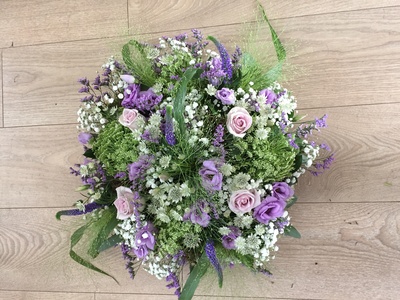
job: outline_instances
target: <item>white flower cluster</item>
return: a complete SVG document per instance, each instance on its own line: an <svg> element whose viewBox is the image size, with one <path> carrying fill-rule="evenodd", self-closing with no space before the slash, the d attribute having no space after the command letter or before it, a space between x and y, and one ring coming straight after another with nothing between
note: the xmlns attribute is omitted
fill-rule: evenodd
<svg viewBox="0 0 400 300"><path fill-rule="evenodd" d="M166 277L171 273L172 273L176 272L179 268L174 258L170 259L169 258L165 258L155 255L154 252L150 252L146 258L146 259L142 264L144 270L145 270L152 275L156 276L156 278L161 279L165 278Z"/></svg>

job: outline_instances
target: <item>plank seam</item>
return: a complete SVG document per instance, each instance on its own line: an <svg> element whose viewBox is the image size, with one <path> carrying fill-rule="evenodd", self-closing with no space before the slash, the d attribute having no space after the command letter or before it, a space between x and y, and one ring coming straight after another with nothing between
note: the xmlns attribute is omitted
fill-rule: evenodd
<svg viewBox="0 0 400 300"><path fill-rule="evenodd" d="M127 4L126 6L127 12L127 24L128 36L130 31L130 26L129 11L129 0L126 0Z"/></svg>
<svg viewBox="0 0 400 300"><path fill-rule="evenodd" d="M33 44L19 45L21 46L15 45L7 47L0 47L0 50L15 48L32 47L46 45L60 44L74 42L92 41L97 40L108 39L122 37L128 37L131 35L129 34L124 34L111 36L107 36L99 38L94 38L78 39L65 41L49 42ZM345 10L334 12L329 12L305 15L293 16L289 17L277 18L271 18L270 21L279 20L285 20L297 18L317 16L321 16L335 14L339 14L341 13L374 10L389 8L395 8L400 7L400 5L394 5L390 6L386 6L361 9ZM243 22L238 22L236 23L230 23L222 24L207 26L199 26L198 29L217 28L226 26L230 26L243 24ZM151 34L161 34L166 32L177 31L183 31L193 29L191 28L179 28L177 29L168 30L162 31L155 31L143 32L142 35ZM254 21L250 21L245 24L252 24L257 23ZM128 8L128 17L129 15L129 6ZM129 17L128 19L128 27L129 25Z"/></svg>

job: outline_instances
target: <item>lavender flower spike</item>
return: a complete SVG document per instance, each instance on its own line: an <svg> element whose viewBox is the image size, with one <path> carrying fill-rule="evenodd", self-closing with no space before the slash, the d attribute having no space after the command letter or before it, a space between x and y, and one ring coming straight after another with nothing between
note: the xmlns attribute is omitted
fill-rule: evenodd
<svg viewBox="0 0 400 300"><path fill-rule="evenodd" d="M210 240L206 243L205 248L205 252L210 262L215 269L218 275L219 281L219 286L222 287L223 275L221 266L216 255L216 253L213 241L211 240Z"/></svg>
<svg viewBox="0 0 400 300"><path fill-rule="evenodd" d="M222 63L222 70L226 73L227 79L226 77L225 83L229 83L232 78L233 71L232 70L232 62L230 56L227 51L226 49L218 40L211 36L207 38L212 41L216 46L220 54L221 59Z"/></svg>
<svg viewBox="0 0 400 300"><path fill-rule="evenodd" d="M165 120L166 118L165 127L165 137L168 144L172 146L176 144L176 139L174 133L173 123L172 110L172 106L170 105L169 104L166 108L166 113Z"/></svg>
<svg viewBox="0 0 400 300"><path fill-rule="evenodd" d="M91 212L98 208L102 207L103 206L95 202L91 202L93 203L86 204L84 207L84 210L74 209L68 210L64 210L57 212L56 217L59 221L62 215L73 216L86 214Z"/></svg>

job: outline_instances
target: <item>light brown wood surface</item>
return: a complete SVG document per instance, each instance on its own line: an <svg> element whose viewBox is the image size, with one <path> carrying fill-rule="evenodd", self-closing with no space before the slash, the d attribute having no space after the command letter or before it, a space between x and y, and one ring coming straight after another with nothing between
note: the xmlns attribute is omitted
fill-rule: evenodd
<svg viewBox="0 0 400 300"><path fill-rule="evenodd" d="M296 68L296 75L287 84L298 98L300 111L310 118L328 113L328 126L318 138L328 141L336 154L336 161L330 170L320 177L305 175L297 187L299 203L291 208L292 221L302 234L302 240L284 238L279 241L280 250L272 265L273 277L256 276L237 268L227 271L223 290L218 288L212 275L208 276L199 288L194 299L400 299L400 153L400 3L396 0L316 1L262 0L275 28L289 50L290 61ZM94 263L118 278L120 285L73 262L68 255L69 237L82 220L66 218L56 222L55 214L58 209L70 207L80 194L73 192L79 183L77 178L69 174L69 167L81 160L81 147L77 141L75 125L79 99L77 77L94 78L102 63L111 55L118 54L119 46L130 38L127 31L147 33L151 39L164 34L173 35L197 27L227 43L240 39L243 32L241 22L254 20L257 1L133 0L101 1L20 1L2 0L0 4L0 164L0 300L33 299L115 300L176 299L162 282L142 271L133 282L126 272L119 249L111 249L100 255ZM268 31L258 42L268 44L269 35Z"/></svg>

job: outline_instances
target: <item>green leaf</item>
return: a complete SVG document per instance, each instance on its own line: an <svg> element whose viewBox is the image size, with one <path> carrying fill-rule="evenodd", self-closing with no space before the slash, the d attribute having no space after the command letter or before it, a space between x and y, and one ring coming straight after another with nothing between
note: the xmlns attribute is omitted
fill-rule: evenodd
<svg viewBox="0 0 400 300"><path fill-rule="evenodd" d="M104 251L116 245L120 242L123 241L122 237L118 235L112 235L101 244L98 250L100 252Z"/></svg>
<svg viewBox="0 0 400 300"><path fill-rule="evenodd" d="M285 226L284 233L285 235L290 236L294 238L301 238L301 235L295 227L291 225L290 225L286 227Z"/></svg>
<svg viewBox="0 0 400 300"><path fill-rule="evenodd" d="M279 38L277 34L271 24L267 16L263 7L259 1L257 1L258 3L259 9L261 10L262 16L265 21L268 25L271 32L271 34L278 60L280 62L286 59L286 51Z"/></svg>
<svg viewBox="0 0 400 300"><path fill-rule="evenodd" d="M293 172L296 172L301 167L302 163L302 154L300 153L296 155L294 163Z"/></svg>
<svg viewBox="0 0 400 300"><path fill-rule="evenodd" d="M184 100L187 92L187 88L188 84L192 79L197 79L203 71L202 69L188 68L185 72L182 77L181 81L179 83L179 87L175 98L173 103L173 107L174 119L178 122L181 135L185 135L186 131L183 114L184 112Z"/></svg>
<svg viewBox="0 0 400 300"><path fill-rule="evenodd" d="M93 258L97 257L99 253L99 249L104 242L105 242L112 231L117 225L119 221L116 217L116 211L112 208L107 209L109 210L104 210L102 217L98 220L94 222L93 232L96 236L91 243L88 250L88 254Z"/></svg>
<svg viewBox="0 0 400 300"><path fill-rule="evenodd" d="M286 209L290 208L293 204L295 204L298 198L296 197L298 196L294 196L288 200L285 208Z"/></svg>
<svg viewBox="0 0 400 300"><path fill-rule="evenodd" d="M197 288L201 278L203 277L207 270L210 264L207 256L205 252L203 252L202 256L201 256L196 265L190 273L190 274L184 286L181 294L179 298L179 300L191 300Z"/></svg>
<svg viewBox="0 0 400 300"><path fill-rule="evenodd" d="M78 263L92 270L100 273L110 277L116 281L119 284L117 280L111 275L103 271L95 266L91 263L84 259L76 253L73 249L73 248L81 239L85 231L91 224L92 223L88 223L78 229L72 234L71 238L71 242L70 251L69 253L71 258Z"/></svg>
<svg viewBox="0 0 400 300"><path fill-rule="evenodd" d="M282 61L280 61L271 69L265 74L264 75L268 81L268 82L272 83L276 81L280 76L282 72L282 65L283 65Z"/></svg>
<svg viewBox="0 0 400 300"><path fill-rule="evenodd" d="M133 60L132 60L130 48L132 46L136 48L143 56L144 54L144 50L143 46L137 41L135 40L131 40L123 46L121 51L123 60L126 65L129 69L134 69L135 65Z"/></svg>
<svg viewBox="0 0 400 300"><path fill-rule="evenodd" d="M84 153L83 155L88 158L96 159L96 157L92 149L87 149Z"/></svg>

